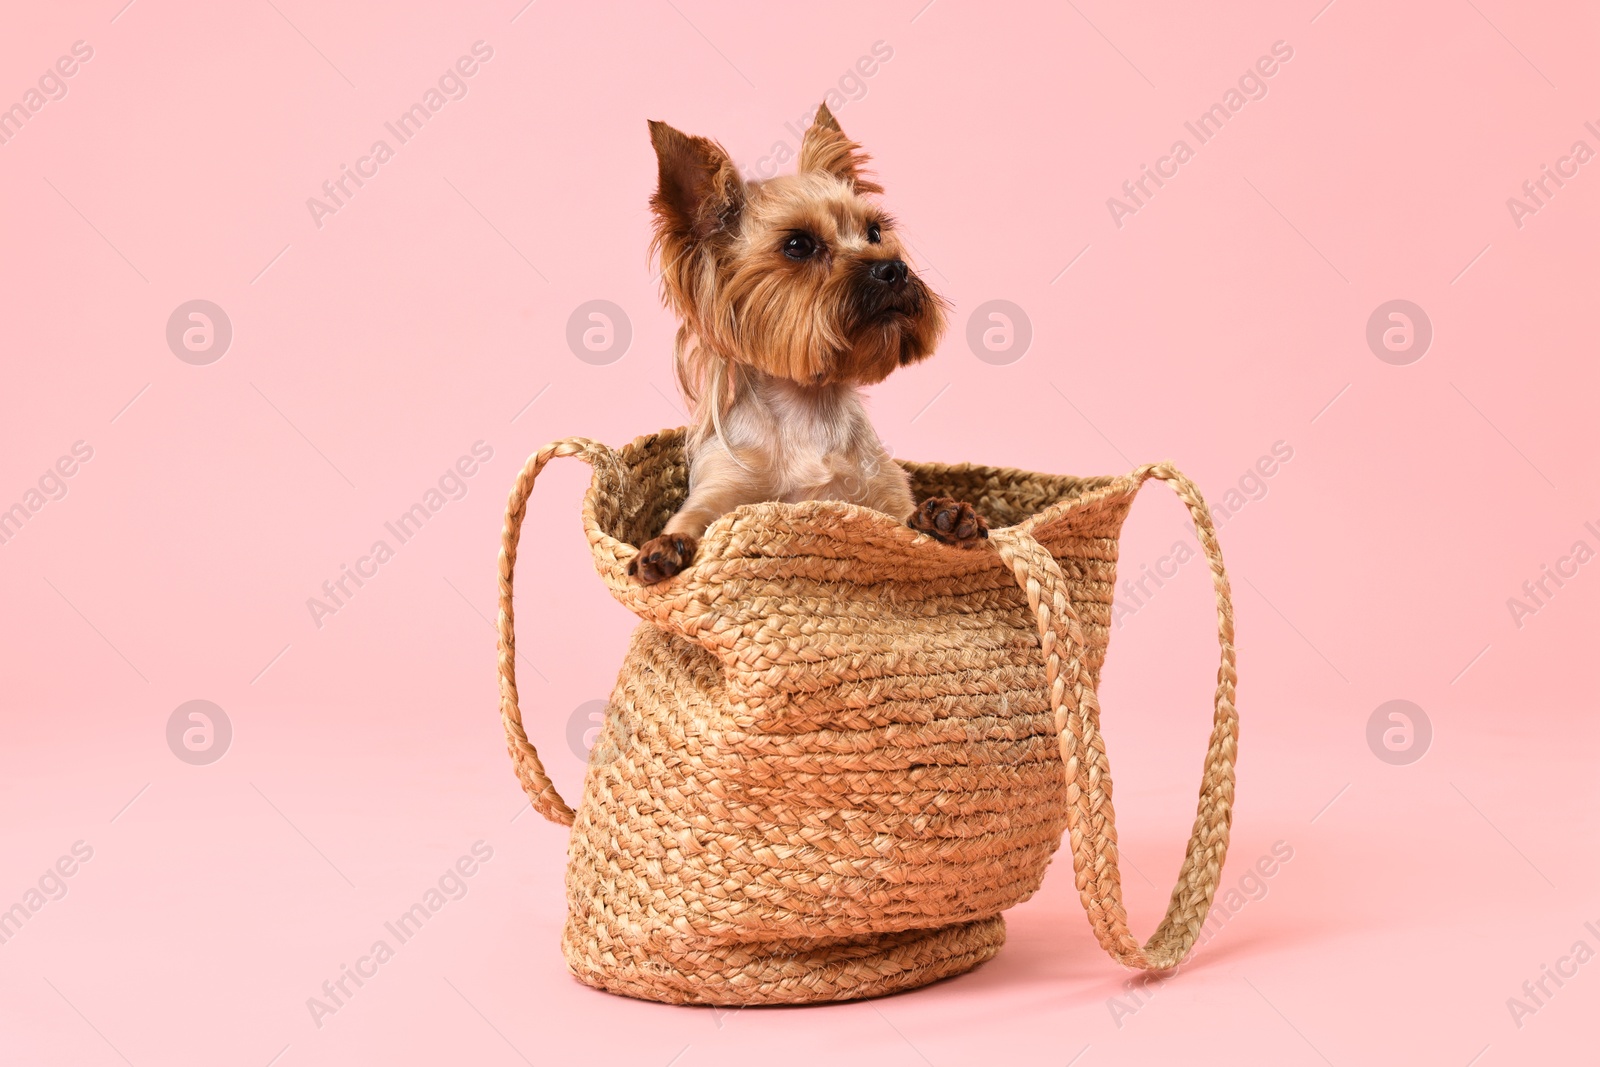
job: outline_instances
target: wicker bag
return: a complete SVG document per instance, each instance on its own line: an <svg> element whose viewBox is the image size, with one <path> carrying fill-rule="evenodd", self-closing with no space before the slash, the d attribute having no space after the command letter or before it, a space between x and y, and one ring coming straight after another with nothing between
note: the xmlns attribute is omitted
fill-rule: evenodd
<svg viewBox="0 0 1600 1067"><path fill-rule="evenodd" d="M578 437L553 443L530 457L510 495L499 562L500 708L516 773L540 814L571 827L563 953L580 981L616 993L663 1002L735 1005L837 1001L896 992L963 972L995 956L1005 937L1001 912L1031 896L1067 830L1078 890L1100 945L1127 967L1168 970L1186 957L1210 908L1229 842L1237 726L1230 590L1209 514L1195 487L1169 465L1151 465L1117 477L1073 478L969 465L907 464L917 499L936 494L972 502L991 522L989 545L969 551L945 546L876 511L835 501L743 506L710 525L688 570L650 587L626 574L639 545L659 531L687 493L683 430L642 437L620 451ZM1164 921L1143 947L1131 936L1121 896L1109 771L1098 725L1096 686L1107 648L1119 530L1137 490L1150 477L1169 483L1187 505L1213 574L1221 649L1214 717L1192 836ZM616 599L641 617L596 742L576 813L555 791L524 728L515 679L513 571L528 496L541 469L555 456L579 456L595 468L582 513L596 568Z"/></svg>

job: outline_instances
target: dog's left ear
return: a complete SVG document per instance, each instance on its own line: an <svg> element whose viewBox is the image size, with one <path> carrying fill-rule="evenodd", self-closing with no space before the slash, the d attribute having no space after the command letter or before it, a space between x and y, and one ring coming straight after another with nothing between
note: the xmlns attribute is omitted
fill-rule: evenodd
<svg viewBox="0 0 1600 1067"><path fill-rule="evenodd" d="M865 166L869 158L860 145L850 140L843 131L825 103L818 107L813 123L805 133L801 147L799 168L801 172L821 172L830 174L851 184L857 193L881 194L884 190L881 186L867 178Z"/></svg>
<svg viewBox="0 0 1600 1067"><path fill-rule="evenodd" d="M656 219L657 242L678 241L686 245L696 245L733 228L744 203L744 185L730 156L720 145L706 138L688 136L664 123L652 120L648 125L658 160L658 187L649 202Z"/></svg>

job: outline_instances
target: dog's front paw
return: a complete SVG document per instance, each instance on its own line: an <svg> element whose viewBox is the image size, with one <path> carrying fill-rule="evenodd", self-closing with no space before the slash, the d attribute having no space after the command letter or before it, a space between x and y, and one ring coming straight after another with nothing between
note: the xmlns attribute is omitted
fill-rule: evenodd
<svg viewBox="0 0 1600 1067"><path fill-rule="evenodd" d="M907 522L911 528L930 535L942 542L964 548L975 547L988 536L988 524L972 505L949 498L935 497L923 501Z"/></svg>
<svg viewBox="0 0 1600 1067"><path fill-rule="evenodd" d="M641 547L638 555L629 566L628 571L646 585L654 584L678 574L690 563L697 546L696 538L684 535L661 535L647 542Z"/></svg>

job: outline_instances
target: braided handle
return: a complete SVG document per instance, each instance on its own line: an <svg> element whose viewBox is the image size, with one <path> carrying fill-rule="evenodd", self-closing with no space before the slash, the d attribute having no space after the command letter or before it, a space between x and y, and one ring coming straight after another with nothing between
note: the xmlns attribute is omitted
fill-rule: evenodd
<svg viewBox="0 0 1600 1067"><path fill-rule="evenodd" d="M552 822L570 826L574 821L574 812L554 788L523 726L515 675L515 643L513 597L513 576L527 500L539 472L555 457L576 456L591 464L613 460L615 454L604 445L585 438L574 437L551 443L529 457L511 491L504 520L498 566L499 579L498 658L501 715L515 772L534 808Z"/></svg>
<svg viewBox="0 0 1600 1067"><path fill-rule="evenodd" d="M1028 533L1016 528L992 531L990 538L1024 590L1036 618L1068 787L1068 827L1077 889L1099 943L1114 959L1131 968L1168 971L1186 958L1211 908L1226 854L1231 824L1238 717L1234 704L1236 676L1231 592L1212 521L1196 486L1174 468L1160 463L1134 472L1140 484L1152 477L1167 482L1186 505L1212 571L1221 654L1215 698L1215 716L1200 789L1198 809L1186 855L1162 923L1142 948L1130 931L1122 897L1110 772L1100 728L1098 699L1080 655L1085 645L1080 623L1070 603L1068 584L1053 556Z"/></svg>

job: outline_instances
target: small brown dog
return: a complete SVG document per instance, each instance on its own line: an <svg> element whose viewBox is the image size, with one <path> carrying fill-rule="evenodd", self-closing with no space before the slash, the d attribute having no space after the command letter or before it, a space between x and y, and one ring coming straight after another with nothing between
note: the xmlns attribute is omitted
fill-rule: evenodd
<svg viewBox="0 0 1600 1067"><path fill-rule="evenodd" d="M797 174L746 183L722 146L653 121L649 126L659 165L659 185L650 202L654 218L653 253L661 264L664 299L682 320L674 348L678 381L696 416L688 438L689 494L661 534L643 545L631 569L646 585L672 577L688 565L708 524L740 505L765 501L844 500L882 511L948 544L971 548L987 536L987 525L971 505L945 498L914 502L907 473L891 458L867 419L859 389L932 354L945 327L945 304L907 265L893 221L872 198L883 189L864 175L865 156L823 105L803 138Z"/></svg>

